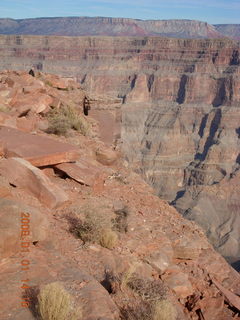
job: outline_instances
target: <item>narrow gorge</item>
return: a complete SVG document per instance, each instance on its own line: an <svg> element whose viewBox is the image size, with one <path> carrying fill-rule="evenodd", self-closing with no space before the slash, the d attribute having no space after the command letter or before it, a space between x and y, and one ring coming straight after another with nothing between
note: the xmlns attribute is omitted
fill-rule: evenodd
<svg viewBox="0 0 240 320"><path fill-rule="evenodd" d="M235 266L240 259L240 201L239 197L240 187L240 121L240 43L227 39L212 39L205 40L164 38L158 37L76 37L1 35L0 40L0 69L21 70L28 70L33 66L40 71L57 74L66 77L75 77L88 92L93 104L93 112L97 112L111 121L115 131L113 143L120 146L129 166L142 175L147 182L154 187L157 195L175 206L183 216L198 223L203 228L214 247Z"/></svg>

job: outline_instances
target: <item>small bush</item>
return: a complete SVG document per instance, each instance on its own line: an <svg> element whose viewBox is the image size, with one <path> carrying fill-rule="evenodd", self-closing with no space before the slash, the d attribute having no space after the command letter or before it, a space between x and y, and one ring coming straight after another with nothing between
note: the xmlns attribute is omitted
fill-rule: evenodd
<svg viewBox="0 0 240 320"><path fill-rule="evenodd" d="M120 309L120 319L123 320L152 320L152 313L153 313L151 304L145 301L140 301L142 300L138 301L131 301L125 306L121 308Z"/></svg>
<svg viewBox="0 0 240 320"><path fill-rule="evenodd" d="M98 243L104 247L111 249L116 245L118 239L117 235L113 230L113 224L112 217L105 212L102 208L97 209L87 206L81 209L84 211L84 219L82 220L78 218L74 217L69 220L75 221L71 224L70 231L78 237L85 243L86 242Z"/></svg>
<svg viewBox="0 0 240 320"><path fill-rule="evenodd" d="M68 319L75 320L79 319L80 315L73 311L73 307L72 300L70 295L58 282L54 282L44 286L40 291L38 298L38 307L40 315L43 320L66 320Z"/></svg>
<svg viewBox="0 0 240 320"><path fill-rule="evenodd" d="M169 300L164 299L164 300L159 301L155 304L153 312L153 320L176 320L177 318L177 313L176 309L173 305Z"/></svg>
<svg viewBox="0 0 240 320"><path fill-rule="evenodd" d="M116 246L118 238L117 234L113 231L111 230L104 230L100 238L100 245L104 247L109 249L113 249Z"/></svg>
<svg viewBox="0 0 240 320"><path fill-rule="evenodd" d="M58 135L62 135L66 136L69 130L72 129L77 131L84 135L87 135L89 131L89 125L85 119L79 114L77 112L73 107L67 106L62 106L58 109L52 109L47 115L49 123L49 127L47 131L48 133L52 133Z"/></svg>
<svg viewBox="0 0 240 320"><path fill-rule="evenodd" d="M129 214L129 210L127 206L124 207L124 208L117 210L114 212L116 216L113 222L114 229L120 232L125 233L128 231L128 221L127 221Z"/></svg>
<svg viewBox="0 0 240 320"><path fill-rule="evenodd" d="M138 278L133 274L131 278L130 278L128 282L128 286L135 292L144 300L153 302L157 301L162 300L166 297L166 289L162 281L158 280L142 279Z"/></svg>

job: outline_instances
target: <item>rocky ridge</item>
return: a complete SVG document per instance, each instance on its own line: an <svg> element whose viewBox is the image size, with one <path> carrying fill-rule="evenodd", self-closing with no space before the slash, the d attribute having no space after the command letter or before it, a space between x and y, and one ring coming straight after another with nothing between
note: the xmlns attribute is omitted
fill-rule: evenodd
<svg viewBox="0 0 240 320"><path fill-rule="evenodd" d="M162 299L158 292L154 298L149 290L146 293L143 289L154 283L159 292L164 288L165 296L177 312L175 319L236 319L238 312L240 285L239 276L213 248L208 242L202 230L193 222L186 220L172 207L165 201L159 199L150 187L135 173L126 167L124 160L114 146L114 134L106 138L107 146L101 139L100 124L96 118L85 118L91 128L87 136L71 128L66 137L45 133L49 124L46 117L50 109L59 108L61 104L72 103L80 116L84 119L81 98L87 94L72 79L63 79L49 74L37 73L35 79L25 72L13 72L5 71L0 74L1 96L4 103L0 117L1 131L8 130L8 135L0 135L1 155L0 163L1 249L1 270L4 277L1 277L1 319L28 320L36 318L36 294L44 284L60 281L68 292L73 296L76 310L81 307L83 320L112 319L124 319L122 310L138 299L144 293L146 299ZM90 206L99 215L103 212L104 216L119 217L120 212L127 213L116 231L117 242L112 249L76 238L71 228L77 226L76 219L79 223ZM29 243L28 250L24 250L18 238L21 227L20 219L23 215L31 218L30 234L24 239ZM19 112L29 98L30 107L33 94L38 100L44 92L49 98L39 113L34 104L23 114ZM121 279L134 266L134 275L139 278L130 287L124 286ZM66 156L71 146L73 150L78 149L79 156L67 163ZM19 131L18 150L13 154L12 136ZM26 271L21 270L20 263L24 258L30 260L30 268ZM21 307L21 300L27 295L30 299L29 309ZM52 198L48 196L53 191L58 200L58 204L51 207ZM21 289L22 281L28 277L29 290ZM34 150L34 161L28 158L30 150ZM24 118L24 123L19 126L18 119ZM61 158L55 159L59 150ZM45 150L44 159L40 148ZM50 139L53 147L48 149ZM53 98L59 99L56 105ZM94 104L91 111L94 117Z"/></svg>

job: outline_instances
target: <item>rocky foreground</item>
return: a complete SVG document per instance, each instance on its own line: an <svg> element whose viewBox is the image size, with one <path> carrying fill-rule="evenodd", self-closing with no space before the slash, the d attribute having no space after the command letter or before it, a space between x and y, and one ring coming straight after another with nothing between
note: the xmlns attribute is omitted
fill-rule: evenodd
<svg viewBox="0 0 240 320"><path fill-rule="evenodd" d="M75 310L80 310L76 319L92 320L103 319L151 319L149 306L155 301L164 301L174 310L168 318L164 317L162 308L158 319L186 319L225 320L238 318L240 306L240 276L210 245L203 232L195 223L184 219L178 212L165 201L159 199L141 177L129 169L115 144L116 132L101 127L102 121L110 120L100 116L106 111L100 109L101 101L93 103L89 117L84 117L82 109L83 100L87 93L72 79L62 78L48 74L38 73L33 77L25 72L15 72L5 71L0 74L0 97L1 101L0 124L0 199L1 279L0 298L1 304L0 319L28 320L37 318L37 296L43 285L59 281L73 298ZM87 233L86 224L92 218L91 232Z"/></svg>

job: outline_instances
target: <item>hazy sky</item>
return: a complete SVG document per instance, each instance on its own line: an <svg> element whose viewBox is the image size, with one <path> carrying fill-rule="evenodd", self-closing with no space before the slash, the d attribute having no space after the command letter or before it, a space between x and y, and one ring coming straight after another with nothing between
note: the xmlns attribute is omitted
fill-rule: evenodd
<svg viewBox="0 0 240 320"><path fill-rule="evenodd" d="M70 16L97 16L126 17L142 19L192 19L204 21L211 23L240 23L240 0L84 0L6 0L0 0L0 17L4 18L8 17L18 19L24 18L39 17Z"/></svg>

